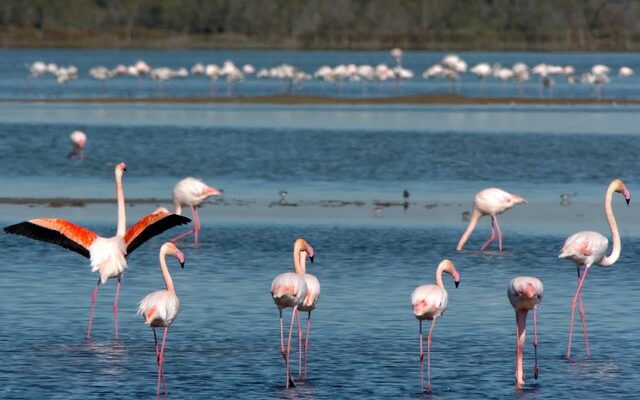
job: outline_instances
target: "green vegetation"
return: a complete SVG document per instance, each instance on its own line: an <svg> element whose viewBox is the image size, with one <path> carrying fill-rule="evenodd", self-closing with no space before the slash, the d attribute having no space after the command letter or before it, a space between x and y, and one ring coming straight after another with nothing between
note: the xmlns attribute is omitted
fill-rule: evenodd
<svg viewBox="0 0 640 400"><path fill-rule="evenodd" d="M640 50L640 1L634 0L367 0L0 0L0 47L208 48L355 49L386 49L397 46L407 49L534 50Z"/></svg>

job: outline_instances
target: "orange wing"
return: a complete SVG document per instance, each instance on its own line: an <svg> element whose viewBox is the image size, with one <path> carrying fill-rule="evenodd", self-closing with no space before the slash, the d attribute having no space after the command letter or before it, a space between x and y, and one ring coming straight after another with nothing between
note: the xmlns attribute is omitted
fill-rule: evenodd
<svg viewBox="0 0 640 400"><path fill-rule="evenodd" d="M192 221L188 218L180 215L170 213L165 209L158 209L153 213L146 216L141 219L128 229L125 235L125 241L127 248L128 255L145 242L155 236L173 227L186 224Z"/></svg>
<svg viewBox="0 0 640 400"><path fill-rule="evenodd" d="M6 233L20 235L41 241L52 243L63 247L80 254L87 258L90 258L89 247L98 236L96 233L63 219L34 219L3 228Z"/></svg>

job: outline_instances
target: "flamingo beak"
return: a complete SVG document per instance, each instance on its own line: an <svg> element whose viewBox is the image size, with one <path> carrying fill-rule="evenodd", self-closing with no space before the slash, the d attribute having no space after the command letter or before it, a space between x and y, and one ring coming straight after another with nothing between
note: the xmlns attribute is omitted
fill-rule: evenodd
<svg viewBox="0 0 640 400"><path fill-rule="evenodd" d="M314 256L311 256L309 257L312 264L314 261Z"/></svg>
<svg viewBox="0 0 640 400"><path fill-rule="evenodd" d="M455 285L455 286L457 289L460 283L459 279L458 281L454 281Z"/></svg>
<svg viewBox="0 0 640 400"><path fill-rule="evenodd" d="M623 192L627 206L629 205L631 198L630 192L629 190L625 188Z"/></svg>
<svg viewBox="0 0 640 400"><path fill-rule="evenodd" d="M183 253L179 250L176 253L176 257L180 263L181 269L184 269L185 259L185 257Z"/></svg>

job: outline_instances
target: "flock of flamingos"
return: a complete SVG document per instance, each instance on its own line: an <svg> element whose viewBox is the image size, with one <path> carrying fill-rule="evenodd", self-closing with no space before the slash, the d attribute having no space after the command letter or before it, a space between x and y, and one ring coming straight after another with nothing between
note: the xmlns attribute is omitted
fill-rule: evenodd
<svg viewBox="0 0 640 400"><path fill-rule="evenodd" d="M154 291L140 301L138 312L153 332L158 370L157 379L157 394L168 392L163 369L164 351L169 327L178 315L180 304L167 264L166 256L175 257L183 268L186 258L175 242L192 233L196 244L201 227L197 209L208 197L220 195L220 191L194 178L184 178L173 189L174 214L162 206L127 229L124 193L122 179L127 166L124 162L115 166L117 209L117 231L114 237L103 237L92 231L63 219L34 219L4 227L5 232L55 244L76 252L91 260L92 272L98 272L99 278L91 296L91 307L87 337L91 336L94 307L99 287L111 278L118 279L114 303L115 337L118 338L118 299L122 277L127 267L128 258L134 250L153 237L176 226L187 224L192 220L181 215L183 207L190 207L193 219L193 228L163 244L159 252L160 269L167 289ZM293 329L297 319L299 355L298 381L306 381L311 312L316 308L320 294L320 284L316 277L306 272L306 260L314 261L314 248L300 237L293 244L293 271L277 275L272 281L271 294L279 312L280 328L280 348L285 364L287 388L295 386L290 365L290 355ZM570 359L575 310L578 305L585 339L586 355L590 354L584 308L581 295L584 282L592 265L610 267L617 261L621 252L621 239L612 209L613 192L621 194L629 205L630 193L621 179L613 179L606 189L604 204L605 215L610 228L613 244L611 253L607 256L608 238L596 232L584 231L568 236L558 257L571 260L576 264L578 285L571 306L570 328L566 357ZM424 320L432 320L427 337L427 392L431 392L430 375L430 347L436 320L442 316L448 305L448 294L442 279L443 272L451 275L457 288L461 278L452 260L443 259L436 268L436 284L421 285L414 290L411 296L412 311L419 322L419 342L421 390L424 391L424 360L422 324ZM527 313L533 311L534 348L535 352L534 379L538 379L536 316L536 310L543 297L543 283L535 277L518 276L508 284L507 294L516 314L516 356L515 383L518 388L524 385L523 357ZM456 247L460 252L482 216L491 217L491 234L480 250L485 249L498 237L498 249L502 251L502 233L496 215L527 201L520 196L495 188L488 188L476 194L468 227L462 235ZM74 147L68 158L80 158L87 139L85 134L78 131L70 134ZM291 320L285 345L283 309L292 308ZM303 340L299 312L307 312L307 324ZM158 344L155 328L164 328L162 343Z"/></svg>

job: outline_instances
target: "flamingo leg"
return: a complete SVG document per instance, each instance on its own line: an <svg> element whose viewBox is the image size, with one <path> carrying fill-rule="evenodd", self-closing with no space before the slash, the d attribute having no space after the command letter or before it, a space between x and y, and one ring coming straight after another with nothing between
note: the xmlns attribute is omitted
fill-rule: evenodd
<svg viewBox="0 0 640 400"><path fill-rule="evenodd" d="M154 338L154 343L156 355L156 361L159 368L160 363L160 359L159 354L160 356L160 350L158 346L157 336L156 333L155 328L152 328L152 330ZM164 373L161 374L162 378L163 386L166 391L166 381L164 377Z"/></svg>
<svg viewBox="0 0 640 400"><path fill-rule="evenodd" d="M434 317L431 323L431 324L427 339L427 393L431 393L430 368L430 349L432 338L432 332L435 326L436 320L437 317Z"/></svg>
<svg viewBox="0 0 640 400"><path fill-rule="evenodd" d="M198 235L201 228L199 219L199 215L196 207L191 205L191 209L194 220L194 227L193 231L194 235L194 244L198 244L199 243L198 239Z"/></svg>
<svg viewBox="0 0 640 400"><path fill-rule="evenodd" d="M294 326L295 318L297 314L297 306L293 308L293 309L290 327L288 337L287 345L285 362L286 366L286 370L287 388L292 387L296 387L291 376L290 365L290 353L291 347L292 331Z"/></svg>
<svg viewBox="0 0 640 400"><path fill-rule="evenodd" d="M302 372L302 356L303 352L302 345L302 333L299 313L297 313L297 328L298 334L299 356L298 377L298 381L303 381L304 379Z"/></svg>
<svg viewBox="0 0 640 400"><path fill-rule="evenodd" d="M491 232L490 236L486 242L481 246L480 251L484 251L488 246L495 238L495 235L494 220L492 216L491 227Z"/></svg>
<svg viewBox="0 0 640 400"><path fill-rule="evenodd" d="M100 279L98 279L98 281L92 293L91 298L91 308L90 313L89 324L86 339L87 337L87 339L91 337L91 331L94 312L95 301L96 301L97 296L100 283Z"/></svg>
<svg viewBox="0 0 640 400"><path fill-rule="evenodd" d="M523 355L526 333L526 324L527 310L517 310L516 315L516 383L515 383L517 387L524 385Z"/></svg>
<svg viewBox="0 0 640 400"><path fill-rule="evenodd" d="M166 340L168 333L168 327L165 327L160 353L158 359L158 367L157 390L157 396L161 395L160 394L160 388L161 378L164 383L163 367L163 363L164 359L163 359ZM164 390L166 396L168 392L167 388L165 382Z"/></svg>
<svg viewBox="0 0 640 400"><path fill-rule="evenodd" d="M534 379L537 380L538 378L539 373L538 362L538 356L537 352L538 348L537 327L537 322L536 317L537 307L534 307L533 312L533 327L534 339L533 343L534 347Z"/></svg>
<svg viewBox="0 0 640 400"><path fill-rule="evenodd" d="M191 229L187 231L170 239L171 242L176 242L176 241L185 237L195 232L194 229Z"/></svg>
<svg viewBox="0 0 640 400"><path fill-rule="evenodd" d="M308 312L308 317L307 326L305 334L304 355L304 379L306 382L307 376L307 362L308 356L309 340L309 336L311 325L311 311Z"/></svg>
<svg viewBox="0 0 640 400"><path fill-rule="evenodd" d="M494 222L497 233L498 238L499 250L500 251L504 250L503 249L502 242L502 233L499 225L496 216L492 216L493 222Z"/></svg>
<svg viewBox="0 0 640 400"><path fill-rule="evenodd" d="M423 361L424 357L423 346L422 323L422 320L419 320L419 348L420 368L420 372L421 392L425 391L424 390Z"/></svg>
<svg viewBox="0 0 640 400"><path fill-rule="evenodd" d="M117 341L118 337L118 305L119 295L121 283L121 277L118 277L115 296L113 310L114 314L115 326L115 338Z"/></svg>
<svg viewBox="0 0 640 400"><path fill-rule="evenodd" d="M579 312L580 314L584 337L585 338L586 354L588 357L590 354L589 343L588 338L586 320L586 314L584 309L581 291L580 290L578 301ZM579 285L580 277L580 268L578 265L577 270L577 279Z"/></svg>
<svg viewBox="0 0 640 400"><path fill-rule="evenodd" d="M590 265L587 265L583 275L579 282L577 290L572 302L572 308L570 322L569 342L568 343L566 358L570 359L571 348L573 328L575 310L576 304L580 295L581 290L588 273Z"/></svg>

